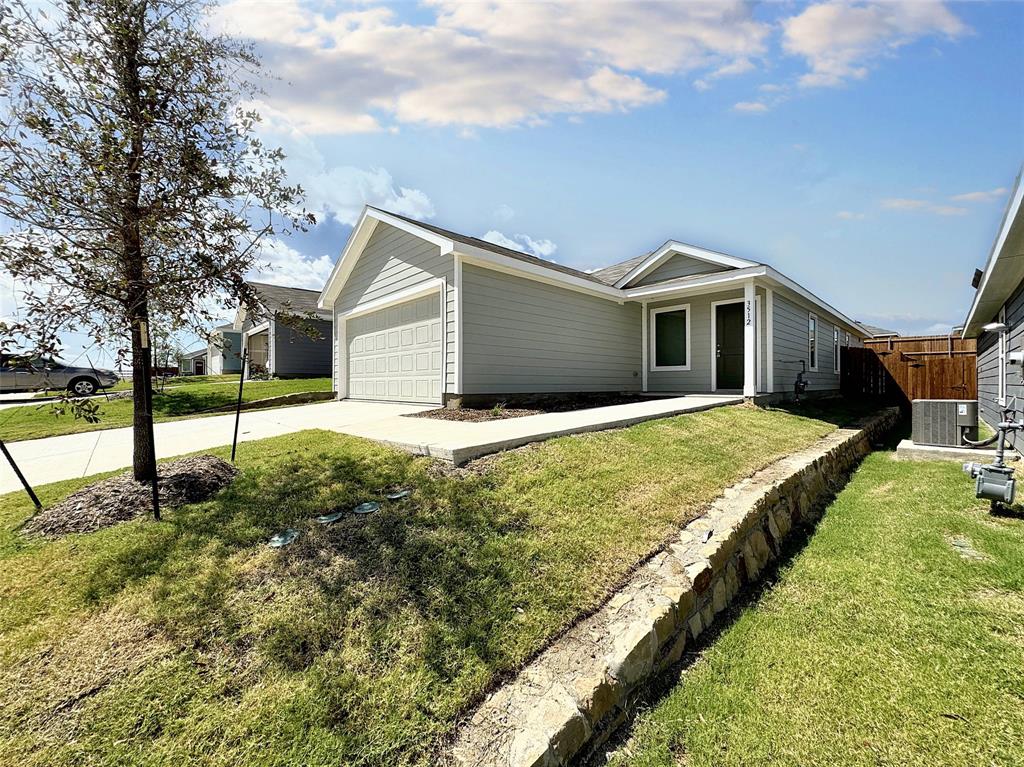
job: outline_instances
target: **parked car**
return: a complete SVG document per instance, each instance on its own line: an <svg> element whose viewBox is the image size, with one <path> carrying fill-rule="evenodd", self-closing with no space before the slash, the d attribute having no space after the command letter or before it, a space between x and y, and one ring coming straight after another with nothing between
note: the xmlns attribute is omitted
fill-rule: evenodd
<svg viewBox="0 0 1024 767"><path fill-rule="evenodd" d="M87 396L114 385L119 381L119 377L113 371L91 367L80 367L67 364L57 359L41 357L29 358L22 356L7 354L0 354L0 392L29 391L47 389L66 389L74 395Z"/></svg>

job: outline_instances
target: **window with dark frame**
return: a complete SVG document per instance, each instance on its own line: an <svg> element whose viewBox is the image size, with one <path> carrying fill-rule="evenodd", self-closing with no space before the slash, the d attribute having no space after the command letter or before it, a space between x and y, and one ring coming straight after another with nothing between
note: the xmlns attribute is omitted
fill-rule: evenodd
<svg viewBox="0 0 1024 767"><path fill-rule="evenodd" d="M687 334L688 313L686 309L681 308L667 311L658 311L653 314L654 356L654 368L686 367L688 363Z"/></svg>

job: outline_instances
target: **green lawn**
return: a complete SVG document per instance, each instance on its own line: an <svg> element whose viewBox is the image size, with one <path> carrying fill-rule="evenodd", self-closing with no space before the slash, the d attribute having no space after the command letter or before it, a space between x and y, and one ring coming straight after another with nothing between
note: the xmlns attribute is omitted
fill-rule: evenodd
<svg viewBox="0 0 1024 767"><path fill-rule="evenodd" d="M0 439L13 441L127 426L131 426L133 401L129 399L114 400L94 399L99 407L99 423L90 423L83 419L76 419L67 414L57 415L54 406L48 403L0 410ZM231 380L230 376L205 376L201 377L171 379L163 393L155 392L153 403L156 422L197 415L212 408L231 404L237 401L237 376L233 387L217 380ZM246 381L243 391L243 401L248 401L302 392L331 391L331 378Z"/></svg>
<svg viewBox="0 0 1024 767"><path fill-rule="evenodd" d="M829 510L808 544L780 573L777 583L720 635L684 674L676 687L639 719L634 733L612 763L617 767L838 766L916 765L969 767L1024 764L1024 518L989 516L986 503L973 498L973 484L955 463L896 462L889 453L871 454ZM983 558L964 559L949 543L959 537Z"/></svg>
<svg viewBox="0 0 1024 767"><path fill-rule="evenodd" d="M430 765L458 719L494 682L518 668L558 632L597 606L630 568L726 487L782 455L807 445L835 428L825 419L739 406L641 424L627 429L562 438L494 458L487 473L454 476L432 470L432 463L353 437L316 431L239 445L239 479L214 500L168 513L164 522L138 521L97 533L53 542L25 539L14 530L32 511L21 494L0 499L0 763L52 767L67 765ZM310 522L311 516L373 498L385 487L415 487L414 497L367 517L350 517L327 529ZM298 542L278 552L265 546L266 538L290 524L304 531ZM85 483L79 480L38 488L48 504Z"/></svg>

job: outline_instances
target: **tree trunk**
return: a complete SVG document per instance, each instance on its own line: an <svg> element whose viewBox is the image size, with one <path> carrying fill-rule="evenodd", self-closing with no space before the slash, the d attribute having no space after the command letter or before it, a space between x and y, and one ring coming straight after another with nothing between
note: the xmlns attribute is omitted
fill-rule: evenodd
<svg viewBox="0 0 1024 767"><path fill-rule="evenodd" d="M134 322L132 333L133 401L133 477L140 482L153 480L156 476L156 466L152 411L152 399L150 350L145 348L139 322Z"/></svg>

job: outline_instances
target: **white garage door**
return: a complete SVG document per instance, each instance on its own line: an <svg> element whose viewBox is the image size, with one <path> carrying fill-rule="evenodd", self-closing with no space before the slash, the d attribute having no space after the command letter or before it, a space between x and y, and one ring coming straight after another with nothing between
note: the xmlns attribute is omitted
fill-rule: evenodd
<svg viewBox="0 0 1024 767"><path fill-rule="evenodd" d="M439 297L437 293L348 320L346 331L349 347L349 370L348 397L355 399L386 400L441 404L442 327L440 317Z"/></svg>

